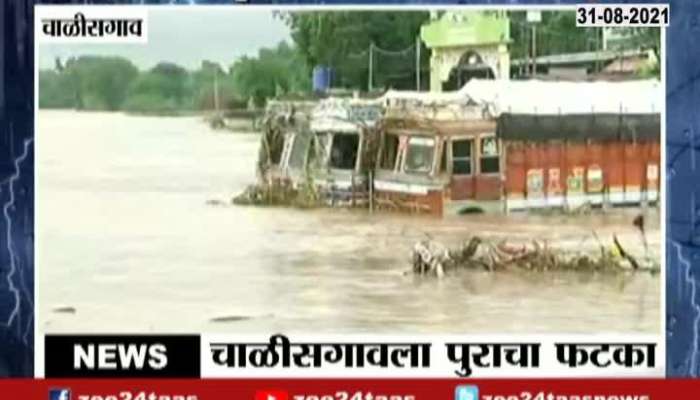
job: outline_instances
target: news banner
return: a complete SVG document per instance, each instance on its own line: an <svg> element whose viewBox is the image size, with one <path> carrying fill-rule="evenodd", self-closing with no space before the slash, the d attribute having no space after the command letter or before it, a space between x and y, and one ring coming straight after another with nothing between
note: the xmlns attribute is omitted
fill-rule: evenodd
<svg viewBox="0 0 700 400"><path fill-rule="evenodd" d="M192 378L207 377L264 377L274 371L275 376L355 376L359 377L434 376L438 377L505 376L512 373L533 376L555 373L564 376L576 376L597 371L605 375L634 373L651 376L660 374L657 363L657 342L633 342L491 342L487 341L461 342L412 341L408 342L383 341L357 342L317 340L298 342L292 341L286 336L277 334L264 341L211 340L207 336L86 336L46 335L45 340L45 376L53 378L79 377L140 376ZM537 371L542 368L548 372Z"/></svg>
<svg viewBox="0 0 700 400"><path fill-rule="evenodd" d="M186 0L65 1L11 0L0 3L0 205L0 399L101 400L632 400L697 399L700 392L700 276L700 205L696 71L700 58L697 36L700 5L690 0L659 2L494 1L396 2Z"/></svg>
<svg viewBox="0 0 700 400"><path fill-rule="evenodd" d="M450 396L438 395L437 386L417 384L427 377L442 377L547 376L658 376L656 359L657 343L523 342L386 342L294 341L279 333L264 341L224 341L222 337L209 338L205 335L161 336L90 336L46 335L45 340L45 377L59 383L68 378L81 378L80 385L52 389L59 400L72 393L72 398L92 400L190 400L201 398L227 398L220 391L231 390L237 398L313 400L411 400L419 398L453 398L457 400L647 400L653 398L649 389L625 389L626 380L612 386L613 390L601 388L582 393L576 380L546 381L549 389L536 391L537 380L524 381L527 385L519 386L510 381L488 380L486 386L449 379ZM166 380L169 390L158 389L157 381L140 381L145 378L238 378L232 381L217 379L208 381L215 396L208 395L209 384L188 392L187 381ZM120 386L106 378L133 378ZM120 388L110 392L103 387L111 384ZM96 379L93 387L86 378ZM154 389L125 390L145 387ZM240 385L224 385L239 381ZM579 390L570 395L572 387ZM241 395L252 389L251 395ZM435 379L426 382L442 382Z"/></svg>

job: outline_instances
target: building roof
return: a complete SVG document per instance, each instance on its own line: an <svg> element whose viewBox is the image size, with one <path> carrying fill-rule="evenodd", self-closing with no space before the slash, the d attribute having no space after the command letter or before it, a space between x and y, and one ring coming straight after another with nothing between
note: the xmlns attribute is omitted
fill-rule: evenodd
<svg viewBox="0 0 700 400"><path fill-rule="evenodd" d="M496 117L503 113L540 115L548 114L659 114L663 107L663 95L659 81L654 79L616 82L602 81L590 81L576 82L532 80L492 80L472 79L458 91L461 95L487 107L492 115Z"/></svg>
<svg viewBox="0 0 700 400"><path fill-rule="evenodd" d="M649 54L644 50L630 50L620 51L604 50L602 51L597 51L559 54L535 57L535 61L537 65L545 65L558 66L565 65L588 64L598 62L609 62L619 58L641 57L645 57ZM516 67L530 64L532 61L528 58L515 59L511 61L511 65Z"/></svg>
<svg viewBox="0 0 700 400"><path fill-rule="evenodd" d="M583 114L600 113L659 113L662 108L662 96L660 82L656 79L620 81L558 81L536 80L504 80L472 79L458 91L442 92L389 91L378 100L388 107L441 107L479 105L488 109L494 117L504 113L537 114L556 114L579 113Z"/></svg>

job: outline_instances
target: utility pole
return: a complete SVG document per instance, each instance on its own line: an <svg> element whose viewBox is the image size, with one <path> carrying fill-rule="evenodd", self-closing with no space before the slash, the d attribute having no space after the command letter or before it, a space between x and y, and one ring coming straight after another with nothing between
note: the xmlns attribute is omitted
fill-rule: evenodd
<svg viewBox="0 0 700 400"><path fill-rule="evenodd" d="M536 74L536 53L537 55L536 46L536 24L533 23L531 28L532 44L532 48L531 59L532 63L531 70L531 76L537 75Z"/></svg>
<svg viewBox="0 0 700 400"><path fill-rule="evenodd" d="M602 68L601 67L600 56L601 58L601 50L603 45L602 42L602 32L604 32L600 29L596 29L596 35L595 33L596 43L596 51L595 72L596 74L600 72Z"/></svg>
<svg viewBox="0 0 700 400"><path fill-rule="evenodd" d="M537 55L536 42L537 31L536 33L536 25L542 21L542 16L540 10L533 10L527 12L526 17L527 22L531 25L531 49L530 56L531 66L530 75L531 77L536 74L536 59Z"/></svg>
<svg viewBox="0 0 700 400"><path fill-rule="evenodd" d="M218 114L219 111L219 103L218 82L218 72L217 68L214 68L214 103L215 109Z"/></svg>
<svg viewBox="0 0 700 400"><path fill-rule="evenodd" d="M603 51L607 51L608 49L607 43L609 41L607 40L608 36L607 34L608 32L606 28L602 28L602 47Z"/></svg>
<svg viewBox="0 0 700 400"><path fill-rule="evenodd" d="M373 88L372 86L373 84L373 42L370 42L369 51L369 62L368 83L368 92L372 92Z"/></svg>
<svg viewBox="0 0 700 400"><path fill-rule="evenodd" d="M418 91L422 90L420 85L421 81L420 73L421 73L420 69L421 49L421 45L420 36L419 34L416 38L416 90Z"/></svg>

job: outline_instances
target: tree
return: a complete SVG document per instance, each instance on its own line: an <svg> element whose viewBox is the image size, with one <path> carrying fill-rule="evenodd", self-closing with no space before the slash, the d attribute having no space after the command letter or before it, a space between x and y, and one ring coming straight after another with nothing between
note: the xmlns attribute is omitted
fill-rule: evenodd
<svg viewBox="0 0 700 400"><path fill-rule="evenodd" d="M231 66L231 77L235 92L243 99L253 98L258 105L262 105L265 99L274 97L280 94L310 91L310 70L296 49L291 47L286 42L282 42L274 48L270 49L265 48L261 49L256 57L242 57Z"/></svg>
<svg viewBox="0 0 700 400"><path fill-rule="evenodd" d="M157 89L164 97L172 99L179 105L183 103L188 95L188 86L189 72L182 67L173 63L161 62L149 71L148 75L152 76L158 81L159 85Z"/></svg>
<svg viewBox="0 0 700 400"><path fill-rule="evenodd" d="M574 11L543 11L541 22L536 24L537 56L557 54L593 51L598 49L602 46L600 30L596 28L585 28L576 26L576 15ZM514 11L509 13L511 36L510 54L513 59L529 57L532 40L531 33L531 24L526 21L526 11Z"/></svg>
<svg viewBox="0 0 700 400"><path fill-rule="evenodd" d="M657 59L660 59L661 37L660 28L656 27L619 27L621 28L616 28L618 32L622 34L625 38L624 43L624 47L651 50L653 51Z"/></svg>
<svg viewBox="0 0 700 400"><path fill-rule="evenodd" d="M112 111L120 109L126 97L129 86L138 75L138 69L127 59L120 57L81 56L77 58L72 58L67 61L64 68L64 72L70 81L76 95L76 107L95 110L108 110Z"/></svg>
<svg viewBox="0 0 700 400"><path fill-rule="evenodd" d="M219 107L222 109L244 108L246 99L244 99L236 93L233 83L233 79L231 74L223 69L219 63L204 60L198 70L192 72L191 77L192 102L195 108L203 110L212 110L216 108L215 100L218 95ZM214 94L216 89L219 94Z"/></svg>
<svg viewBox="0 0 700 400"><path fill-rule="evenodd" d="M39 108L51 108L68 109L76 107L76 99L73 86L68 76L53 70L41 70L39 73Z"/></svg>
<svg viewBox="0 0 700 400"><path fill-rule="evenodd" d="M592 51L600 51L603 47L603 37L601 28L585 28L576 26L576 16L574 11L544 11L542 15L542 21L537 24L537 56ZM646 27L620 27L615 29L618 34L624 38L619 46L626 50L647 49L653 50L659 60L660 38L660 28ZM512 59L529 57L531 42L531 25L526 22L526 11L514 11L509 14L511 25L511 39L510 51Z"/></svg>
<svg viewBox="0 0 700 400"><path fill-rule="evenodd" d="M187 108L191 108L189 78L189 72L180 66L172 63L161 62L150 70L140 75L129 88L128 95L124 108L129 111L152 112L170 112Z"/></svg>
<svg viewBox="0 0 700 400"><path fill-rule="evenodd" d="M280 15L291 29L291 35L309 70L318 64L332 67L336 72L337 80L336 85L362 89L367 88L368 72L368 51L371 44L383 49L395 52L407 49L410 51L415 45L422 24L429 20L429 12L401 12L353 11L335 12L293 12ZM403 71L397 70L396 64L386 69L386 76L403 72L401 79L409 81L413 86L415 81L415 55L408 57L401 57L400 67ZM424 52L422 65L427 66L429 52ZM375 76L379 81L383 78Z"/></svg>

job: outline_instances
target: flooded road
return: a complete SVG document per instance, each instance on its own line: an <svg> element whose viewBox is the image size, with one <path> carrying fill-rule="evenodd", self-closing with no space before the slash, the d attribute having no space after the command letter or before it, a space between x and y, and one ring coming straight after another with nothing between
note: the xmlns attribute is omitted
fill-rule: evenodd
<svg viewBox="0 0 700 400"><path fill-rule="evenodd" d="M589 236L593 228L605 240L615 231L632 251L643 251L629 215L566 218L542 217L465 216L441 219L331 210L306 211L280 208L214 207L206 205L207 200L229 198L254 181L258 135L213 133L199 118L157 118L111 114L44 111L39 113L36 148L37 188L36 223L38 328L40 332L141 332L332 333L636 332L655 333L660 329L660 277L648 274L508 273L465 272L440 280L409 275L411 246L427 234L448 244L456 244L471 234L559 240L572 246L598 246ZM650 233L652 251L658 255L660 236L657 228Z"/></svg>

